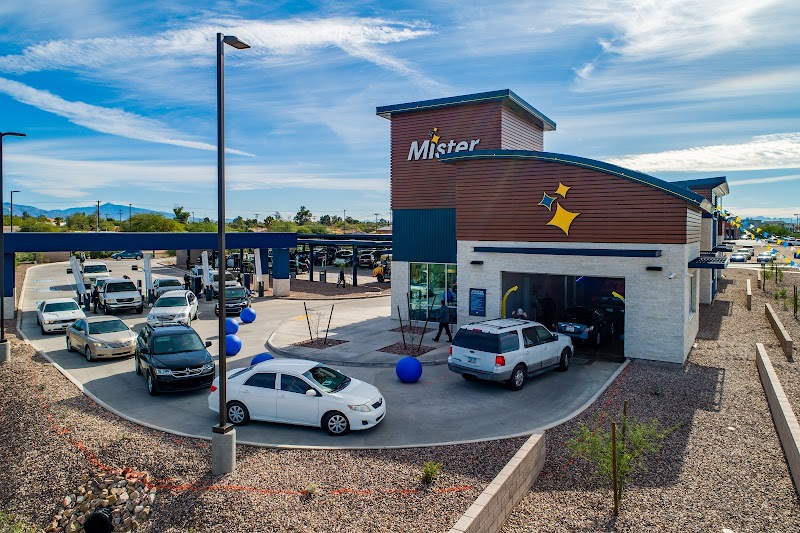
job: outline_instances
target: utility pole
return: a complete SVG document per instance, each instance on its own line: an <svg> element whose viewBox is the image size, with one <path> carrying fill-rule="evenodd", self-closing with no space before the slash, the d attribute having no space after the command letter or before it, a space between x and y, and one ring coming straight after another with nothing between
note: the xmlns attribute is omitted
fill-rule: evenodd
<svg viewBox="0 0 800 533"><path fill-rule="evenodd" d="M378 230L378 219L379 213L374 213L375 217L375 231L377 234Z"/></svg>
<svg viewBox="0 0 800 533"><path fill-rule="evenodd" d="M121 208L118 213L119 213L119 224L121 230L122 225L121 220L122 212Z"/></svg>
<svg viewBox="0 0 800 533"><path fill-rule="evenodd" d="M132 231L132 205L133 204L129 203L129 231Z"/></svg>
<svg viewBox="0 0 800 533"><path fill-rule="evenodd" d="M797 218L796 219L794 230L795 232L800 231L800 214L795 214L793 215Z"/></svg>
<svg viewBox="0 0 800 533"><path fill-rule="evenodd" d="M255 213L255 228L258 229L258 222L259 214L257 213Z"/></svg>
<svg viewBox="0 0 800 533"><path fill-rule="evenodd" d="M343 220L344 228L343 230L346 235L347 232L346 213L346 210L343 210Z"/></svg>
<svg viewBox="0 0 800 533"><path fill-rule="evenodd" d="M100 202L98 199L97 204L97 226L96 231L99 232L100 230Z"/></svg>
<svg viewBox="0 0 800 533"><path fill-rule="evenodd" d="M192 221L194 224L195 220L195 212L192 212Z"/></svg>

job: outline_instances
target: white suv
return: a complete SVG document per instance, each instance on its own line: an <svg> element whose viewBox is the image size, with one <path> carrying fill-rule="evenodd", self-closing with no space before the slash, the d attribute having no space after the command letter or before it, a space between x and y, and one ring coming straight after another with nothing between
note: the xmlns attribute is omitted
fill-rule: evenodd
<svg viewBox="0 0 800 533"><path fill-rule="evenodd" d="M88 287L92 287L98 278L108 279L110 276L110 271L105 263L101 262L96 262L86 261L82 267L82 273L84 284Z"/></svg>
<svg viewBox="0 0 800 533"><path fill-rule="evenodd" d="M112 279L107 280L100 295L99 305L104 310L105 314L110 314L117 311L134 309L138 313L142 313L143 309L143 302L142 297L136 285L130 279Z"/></svg>
<svg viewBox="0 0 800 533"><path fill-rule="evenodd" d="M567 371L573 351L572 341L570 337L553 333L540 323L516 319L497 319L462 325L454 337L448 362L449 369L460 374L469 381L480 379L505 382L513 390L523 389L527 377L556 367L561 371Z"/></svg>

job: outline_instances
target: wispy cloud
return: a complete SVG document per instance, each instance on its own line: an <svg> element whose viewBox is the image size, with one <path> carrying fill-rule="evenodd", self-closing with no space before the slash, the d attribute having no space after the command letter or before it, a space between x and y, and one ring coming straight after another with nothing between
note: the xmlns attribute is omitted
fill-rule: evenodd
<svg viewBox="0 0 800 533"><path fill-rule="evenodd" d="M608 160L613 164L646 172L721 171L773 169L782 168L800 168L800 132L756 136L748 143L707 146L672 151L626 156Z"/></svg>
<svg viewBox="0 0 800 533"><path fill-rule="evenodd" d="M800 180L800 174L796 174L792 175L753 178L738 180L729 179L731 186L735 186L760 185L765 184Z"/></svg>
<svg viewBox="0 0 800 533"><path fill-rule="evenodd" d="M0 77L0 92L7 94L18 101L65 118L73 123L98 132L132 139L216 152L216 145L179 138L181 134L172 130L157 120L144 117L119 109L101 107L81 102L68 101L47 91L36 89L24 84ZM252 154L232 149L225 149L228 153L252 156Z"/></svg>

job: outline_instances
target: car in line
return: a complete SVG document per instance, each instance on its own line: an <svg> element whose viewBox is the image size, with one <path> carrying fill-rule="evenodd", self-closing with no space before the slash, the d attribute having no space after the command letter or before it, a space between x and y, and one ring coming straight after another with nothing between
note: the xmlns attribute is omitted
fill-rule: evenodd
<svg viewBox="0 0 800 533"><path fill-rule="evenodd" d="M729 259L730 262L745 262L747 261L749 257L746 253L741 252L736 252L732 253Z"/></svg>
<svg viewBox="0 0 800 533"><path fill-rule="evenodd" d="M130 259L141 260L144 254L142 250L126 250L118 252L111 255L111 258L118 261L124 259Z"/></svg>
<svg viewBox="0 0 800 533"><path fill-rule="evenodd" d="M36 304L37 316L37 322L41 329L42 334L65 331L71 323L78 319L85 318L85 313L72 298L54 298L42 301Z"/></svg>
<svg viewBox="0 0 800 533"><path fill-rule="evenodd" d="M86 261L82 267L82 275L84 284L88 287L93 286L98 278L110 278L111 271L105 263L96 261Z"/></svg>
<svg viewBox="0 0 800 533"><path fill-rule="evenodd" d="M158 323L183 323L191 326L191 321L198 318L198 301L193 292L181 289L167 292L162 294L155 303L147 316L147 323L153 324Z"/></svg>
<svg viewBox="0 0 800 533"><path fill-rule="evenodd" d="M244 287L240 286L234 287L227 287L225 291L225 309L226 316L231 315L237 315L241 314L242 310L251 306L251 302L252 292ZM216 301L215 308L215 315L219 317L219 300Z"/></svg>
<svg viewBox="0 0 800 533"><path fill-rule="evenodd" d="M214 378L215 364L207 349L212 345L210 341L203 342L195 330L185 324L154 324L146 323L140 331L136 341L136 351L134 357L134 370L137 375L145 375L148 393L152 396L168 391L182 391L210 387Z"/></svg>
<svg viewBox="0 0 800 533"><path fill-rule="evenodd" d="M211 281L212 292L214 297L216 298L218 294L219 290L219 272L216 270L211 270L209 274ZM224 287L232 287L239 286L238 282L232 273L225 271L224 277L225 275Z"/></svg>
<svg viewBox="0 0 800 533"><path fill-rule="evenodd" d="M557 323L557 331L572 338L576 342L597 346L612 340L615 333L614 321L603 311L599 309L581 306L576 306L565 309Z"/></svg>
<svg viewBox="0 0 800 533"><path fill-rule="evenodd" d="M757 262L762 263L766 263L773 262L776 254L774 254L771 252L761 252L757 257Z"/></svg>
<svg viewBox="0 0 800 533"><path fill-rule="evenodd" d="M745 245L737 249L735 253L740 253L745 255L748 260L753 257L753 256L755 252L753 247L748 245Z"/></svg>
<svg viewBox="0 0 800 533"><path fill-rule="evenodd" d="M136 285L130 279L120 278L111 278L106 281L102 291L99 294L99 307L107 314L125 310L133 310L140 314L143 310L143 299Z"/></svg>
<svg viewBox="0 0 800 533"><path fill-rule="evenodd" d="M184 288L184 284L182 280L174 277L167 277L163 278L157 278L153 280L153 288L157 299L164 293L169 291L180 290Z"/></svg>
<svg viewBox="0 0 800 533"><path fill-rule="evenodd" d="M68 352L78 351L83 353L88 362L101 358L122 357L134 355L136 348L136 335L120 318L103 316L94 316L77 320L66 329L66 347Z"/></svg>
<svg viewBox="0 0 800 533"><path fill-rule="evenodd" d="M545 326L537 322L505 318L467 324L460 327L454 336L448 361L448 368L452 371L461 374L463 378L469 381L483 380L505 382L510 389L516 391L521 390L529 377L556 367L561 371L567 371L573 352L572 339L568 336L550 332Z"/></svg>
<svg viewBox="0 0 800 533"><path fill-rule="evenodd" d="M235 425L245 424L251 420L275 422L324 428L331 436L341 436L351 430L364 430L374 427L386 417L386 402L379 390L374 386L355 378L351 378L328 366L314 361L294 359L272 359L244 369L232 370L227 373L227 393L226 416L228 421ZM219 414L219 378L214 378L208 400L209 409Z"/></svg>
<svg viewBox="0 0 800 533"><path fill-rule="evenodd" d="M373 268L374 264L374 255L370 252L359 253L358 264L359 267L368 268Z"/></svg>

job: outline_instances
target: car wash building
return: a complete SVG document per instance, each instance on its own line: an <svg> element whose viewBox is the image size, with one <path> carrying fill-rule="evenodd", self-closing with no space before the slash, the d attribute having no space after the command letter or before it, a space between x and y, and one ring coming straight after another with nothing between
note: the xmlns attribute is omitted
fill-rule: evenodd
<svg viewBox="0 0 800 533"><path fill-rule="evenodd" d="M376 114L391 121L391 199L393 215L392 313L417 319L433 318L444 298L458 324L499 317L520 309L530 318L552 327L564 310L576 306L602 309L615 324L613 336L625 357L684 363L699 329L698 305L714 298L713 276L701 273L725 268L728 259L714 251L717 227L712 218L714 196L726 192L719 183L710 188L708 197L690 189L691 183L677 184L596 160L544 151L544 134L557 128L554 122L510 90L506 90L379 107Z"/></svg>

